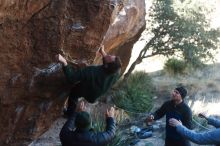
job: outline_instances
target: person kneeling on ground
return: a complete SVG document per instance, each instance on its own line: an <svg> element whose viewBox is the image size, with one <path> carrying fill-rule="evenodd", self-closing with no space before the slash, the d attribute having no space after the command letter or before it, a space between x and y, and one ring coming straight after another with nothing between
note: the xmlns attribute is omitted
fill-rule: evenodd
<svg viewBox="0 0 220 146"><path fill-rule="evenodd" d="M81 102L80 105L79 111L78 113L74 112L69 117L67 121L62 128L60 134L60 139L63 146L104 146L106 145L114 138L116 129L116 124L114 118L114 112L115 112L113 107L109 108L111 109L106 111L106 130L103 132L94 132L91 128L91 118L88 112L84 111L85 109L84 102Z"/></svg>
<svg viewBox="0 0 220 146"><path fill-rule="evenodd" d="M64 114L67 116L74 111L75 111L76 105L78 101L78 98L83 97L90 103L94 103L101 96L109 90L116 82L119 79L120 75L120 71L122 66L120 58L117 56L111 55L107 55L105 51L104 50L104 46L102 46L96 53L101 55L103 59L103 63L102 65L92 66L88 66L82 69L75 69L69 65L64 57L59 54L57 56L58 61L62 63L63 65L63 70L66 77L68 81L69 82L73 85L74 85L69 96L68 100L68 104L66 112Z"/></svg>
<svg viewBox="0 0 220 146"><path fill-rule="evenodd" d="M174 127L176 127L176 131L180 134L187 139L191 140L193 142L201 145L214 144L220 146L220 120L216 119L212 117L207 117L203 114L199 114L199 117L204 118L208 121L208 124L212 125L217 128L206 132L199 133L193 132L195 131L190 130L184 126L183 127L182 122L177 120L173 118L169 120L169 124Z"/></svg>

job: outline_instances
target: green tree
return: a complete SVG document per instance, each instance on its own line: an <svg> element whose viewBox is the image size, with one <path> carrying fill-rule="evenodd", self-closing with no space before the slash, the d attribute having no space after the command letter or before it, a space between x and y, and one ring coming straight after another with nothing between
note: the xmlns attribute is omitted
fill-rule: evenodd
<svg viewBox="0 0 220 146"><path fill-rule="evenodd" d="M141 63L143 59L157 55L171 56L176 55L183 58L187 63L199 62L201 60L213 59L213 51L217 50L219 41L218 38L220 34L219 29L210 28L210 21L205 17L208 12L204 7L194 5L195 7L192 6L192 2L189 0L186 2L182 0L182 6L184 3L184 7L178 7L174 4L175 0L153 0L153 4L149 11L149 16L146 23L150 25L146 29L146 33L152 37L147 41L145 46L140 52L136 60L132 64L124 76L125 80L129 76L134 69L137 64Z"/></svg>
<svg viewBox="0 0 220 146"><path fill-rule="evenodd" d="M153 86L151 78L149 77L147 73L143 72L136 72L130 76L129 77L126 81L120 80L117 84L117 89L114 93L113 97L113 101L117 107L119 107L125 110L129 113L132 114L133 112L136 113L143 113L148 112L151 110L152 106L152 99L154 95L154 86Z"/></svg>

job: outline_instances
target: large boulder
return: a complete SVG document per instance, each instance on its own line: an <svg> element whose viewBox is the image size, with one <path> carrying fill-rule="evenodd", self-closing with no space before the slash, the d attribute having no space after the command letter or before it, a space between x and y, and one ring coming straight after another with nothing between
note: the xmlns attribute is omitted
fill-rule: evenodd
<svg viewBox="0 0 220 146"><path fill-rule="evenodd" d="M0 145L26 145L47 130L50 125L61 113L64 100L68 93L71 87L66 83L60 64L56 63L54 56L59 53L63 54L71 62L79 63L95 64L100 62L100 58L95 57L95 52L100 45L104 43L107 53L114 54L121 56L124 71L128 63L130 58L133 45L138 39L145 27L145 4L144 0L37 0L25 0L21 1L11 0L0 0L0 6L0 72L0 127L1 131L0 136Z"/></svg>

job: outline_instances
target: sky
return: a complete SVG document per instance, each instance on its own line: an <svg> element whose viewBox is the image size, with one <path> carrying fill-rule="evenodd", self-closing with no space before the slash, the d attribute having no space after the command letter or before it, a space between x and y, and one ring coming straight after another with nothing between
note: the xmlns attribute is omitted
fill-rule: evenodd
<svg viewBox="0 0 220 146"><path fill-rule="evenodd" d="M163 69L164 63L166 60L167 59L162 56L157 56L153 57L146 59L140 64L136 66L135 71L139 71L143 70L147 72L152 72ZM215 7L216 11L210 16L211 18L211 26L214 28L220 27L220 0L208 0L208 2L207 4L207 0L194 0L197 2L201 3L205 5L210 5ZM137 58L138 54L140 51L144 46L147 39L146 37L145 40L141 40L136 43L133 48L132 55L129 65ZM146 4L146 11L148 10L151 5L151 1L153 0L145 0ZM220 51L217 55L216 53L216 61L219 62L220 62Z"/></svg>

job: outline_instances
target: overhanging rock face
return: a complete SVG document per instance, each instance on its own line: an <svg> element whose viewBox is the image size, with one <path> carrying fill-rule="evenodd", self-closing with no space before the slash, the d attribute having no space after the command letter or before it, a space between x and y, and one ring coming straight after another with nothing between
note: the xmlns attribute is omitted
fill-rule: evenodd
<svg viewBox="0 0 220 146"><path fill-rule="evenodd" d="M55 60L55 55L60 53L73 62L85 62L89 64L101 62L99 58L95 58L95 52L100 45L104 43L107 53L114 54L121 56L124 71L129 61L133 45L138 39L145 26L145 5L144 0L48 0L37 0L39 1L27 0L20 1L12 0L0 0L0 6L0 72L0 127L1 131L0 136L0 145L26 145L45 131L56 118L60 116L65 97L67 96L70 88L66 83L61 67Z"/></svg>

